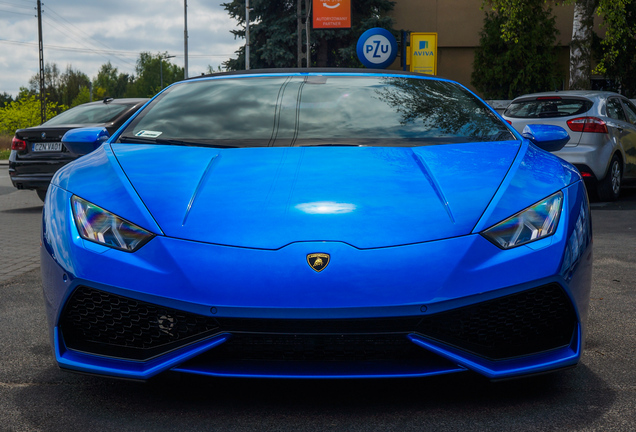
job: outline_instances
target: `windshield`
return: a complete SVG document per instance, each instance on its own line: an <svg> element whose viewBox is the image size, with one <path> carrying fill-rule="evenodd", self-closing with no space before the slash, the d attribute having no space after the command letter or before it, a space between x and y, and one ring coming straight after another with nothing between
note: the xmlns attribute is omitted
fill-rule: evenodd
<svg viewBox="0 0 636 432"><path fill-rule="evenodd" d="M113 121L124 111L130 107L128 105L99 103L101 104L86 104L77 106L58 115L43 124L48 126L63 125L92 124L107 123Z"/></svg>
<svg viewBox="0 0 636 432"><path fill-rule="evenodd" d="M558 97L544 97L531 100L525 100L514 102L505 110L504 115L513 118L549 118L564 117L582 114L590 110L593 105L592 101L585 99L570 99Z"/></svg>
<svg viewBox="0 0 636 432"><path fill-rule="evenodd" d="M510 140L516 139L506 126L488 108L469 92L454 83L431 79L370 76L277 76L273 77L248 77L191 81L173 86L159 97L130 124L120 137L121 142L153 142L243 147L266 146L344 145L411 146L440 143Z"/></svg>

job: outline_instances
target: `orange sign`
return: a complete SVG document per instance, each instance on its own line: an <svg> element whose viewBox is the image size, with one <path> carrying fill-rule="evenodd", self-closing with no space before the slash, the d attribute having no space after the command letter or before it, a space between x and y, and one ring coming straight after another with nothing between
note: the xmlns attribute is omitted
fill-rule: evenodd
<svg viewBox="0 0 636 432"><path fill-rule="evenodd" d="M313 0L313 29L339 28L351 28L351 0Z"/></svg>

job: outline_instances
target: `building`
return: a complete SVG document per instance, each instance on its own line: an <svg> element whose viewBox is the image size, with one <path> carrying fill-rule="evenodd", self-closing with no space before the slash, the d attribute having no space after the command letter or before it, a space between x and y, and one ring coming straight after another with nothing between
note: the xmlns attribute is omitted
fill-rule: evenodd
<svg viewBox="0 0 636 432"><path fill-rule="evenodd" d="M482 8L482 0L397 0L392 14L395 29L413 32L438 32L438 54L437 75L446 78L455 80L475 91L471 83L471 74L473 69L474 51L479 46L480 34L484 22L485 12ZM553 6L553 13L556 17L556 23L559 34L557 38L557 43L560 47L559 62L564 73L563 89L568 87L569 69L569 44L572 36L573 6ZM392 67L400 68L400 58ZM597 17L596 27L598 31L600 21Z"/></svg>

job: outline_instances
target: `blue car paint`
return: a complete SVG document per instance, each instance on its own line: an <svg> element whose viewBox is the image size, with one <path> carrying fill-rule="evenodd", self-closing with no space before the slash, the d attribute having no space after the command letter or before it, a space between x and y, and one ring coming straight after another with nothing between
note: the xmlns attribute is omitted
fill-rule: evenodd
<svg viewBox="0 0 636 432"><path fill-rule="evenodd" d="M391 246L449 238L470 233L500 184L519 148L519 142L510 142L446 145L433 148L338 147L327 149L321 147L257 148L230 150L143 145L113 144L113 152L144 203L167 236L226 245L270 249L277 249L295 241L342 241L362 249ZM161 172L164 186L156 188L155 172ZM77 186L81 191L83 178L74 174ZM456 175L461 166L462 176ZM208 169L211 159L215 165ZM219 221L210 225L209 220Z"/></svg>
<svg viewBox="0 0 636 432"><path fill-rule="evenodd" d="M554 125L532 124L527 124L522 132L522 136L530 140L538 146L543 149L550 152L555 152L560 150L567 144L570 139L570 137L566 130L559 126Z"/></svg>
<svg viewBox="0 0 636 432"><path fill-rule="evenodd" d="M112 152L110 145L106 144L100 147L95 151L77 160L70 169L58 170L50 183L66 190L73 190L76 195L90 201L95 199L94 195L99 191L99 202L101 207L118 214L126 215L125 219L147 230L157 234L163 234L154 219L138 196L134 188L127 179Z"/></svg>
<svg viewBox="0 0 636 432"><path fill-rule="evenodd" d="M480 232L523 210L529 206L554 193L555 191L581 180L581 176L577 169L568 163L542 150L527 141L523 141L521 153L525 156L517 159L511 169L515 172L514 176L507 176L498 191L489 207L484 213L479 222L475 227L474 232Z"/></svg>
<svg viewBox="0 0 636 432"><path fill-rule="evenodd" d="M416 242L399 242L356 245L354 234L347 243L319 237L275 245L269 240L264 248L234 247L211 241L202 242L164 236L164 224L176 230L186 208L211 158L232 151L201 149L206 158L192 158L181 176L174 172L170 188L194 189L179 204L173 204L176 213L169 217L148 210L161 201L160 192L151 191L152 176L171 149L158 147L163 154L148 162L156 170L132 169L137 146L104 145L90 155L60 171L53 182L43 213L42 267L46 305L53 346L60 365L69 369L143 380L168 369L219 376L310 377L352 378L369 377L424 376L472 369L490 378L504 378L576 364L580 356L580 343L584 335L591 276L591 242L581 244L580 258L567 278L561 271L564 245L572 235L580 207L588 201L576 169L524 141L504 145L507 150L480 161L487 177L508 166L489 190L475 193L478 204L452 191L459 184L451 179L465 175L463 165L444 167L444 151L457 154L453 146L387 150L389 167L396 155L404 161L408 152L426 162L424 171L416 160L409 172L419 171L418 185L426 190L426 205L439 206L439 220L458 214L462 229L449 222L437 236ZM145 363L115 359L67 350L59 337L57 324L64 302L78 285L87 285L110 292L206 316L214 306L217 316L275 318L317 318L406 316L435 313L517 292L548 282L558 282L573 300L580 327L570 346L552 352L494 363L413 334L410 340L448 360L448 364L427 370L341 371L331 376L318 369L285 373L277 370L255 371L237 369L193 371L180 364L226 340L223 335L191 344ZM70 200L72 193L97 204L158 235L134 255L104 247L80 239L72 219ZM503 252L477 233L558 190L564 190L564 210L555 235L540 241ZM307 252L332 252L333 260L324 272L314 273L303 259ZM321 148L321 153L328 172L330 156L343 154L339 148ZM330 187L351 179L344 170L328 181ZM338 221L339 214L312 214L316 221ZM472 211L473 227L460 219L465 216L452 208ZM365 162L379 168L379 148ZM411 226L390 227L397 233L421 229ZM231 270L239 263L246 263L250 270L243 273ZM195 212L188 217L186 225L199 223ZM388 176L388 166L382 178L396 181L400 176ZM472 181L481 182L476 169ZM281 149L296 153L306 149ZM295 208L290 198L286 209ZM262 285L274 290L263 293ZM264 215L273 219L276 212ZM361 234L358 243L365 244ZM405 200L405 208L413 204ZM355 167L362 173L365 167Z"/></svg>
<svg viewBox="0 0 636 432"><path fill-rule="evenodd" d="M72 129L65 133L62 139L66 148L77 155L85 155L95 150L110 137L108 131L102 127L96 128L86 128Z"/></svg>
<svg viewBox="0 0 636 432"><path fill-rule="evenodd" d="M76 232L70 211L70 193L54 186L45 210L46 230L42 261L43 272L56 274L54 286L45 288L45 292L58 294L46 300L50 322L55 324L65 299L77 285L85 285L198 314L210 315L210 307L215 306L218 316L248 317L325 318L349 317L409 316L421 314L421 305L427 305L427 313L435 313L525 289L528 285L557 281L567 288L575 303L583 298L589 289L590 256L576 271L583 273L573 285L553 276L558 273L563 258L554 252L563 249L571 221L562 220L555 235L547 239L539 250L525 246L502 252L478 234L399 247L361 250L340 242L297 242L275 251L222 246L158 236L135 254L109 249L101 251L90 250ZM75 363L76 354L57 344L60 362L65 367L81 370L84 363L100 365L103 360L97 356L86 355ZM304 262L304 254L318 250L332 253L333 260L328 269L317 275ZM126 361L108 360L105 374L146 379L149 373L131 371ZM575 207L586 197L578 182L566 189L564 206ZM183 358L193 346L163 356L159 366L147 369L157 373L175 364L174 358ZM238 263L261 263L267 264L252 266L250 273L230 270ZM512 370L486 373L488 377L497 378L517 374L518 364ZM580 356L567 351L562 364L570 364ZM546 367L529 358L526 367L530 370ZM54 208L66 208L65 215L48 216ZM257 372L244 372L244 376L262 376ZM237 374L226 371L218 374L231 377ZM59 266L64 260L73 267ZM433 371L419 371L419 375L427 375ZM386 288L400 286L399 290ZM381 376L393 375L387 371ZM468 368L484 371L473 366Z"/></svg>

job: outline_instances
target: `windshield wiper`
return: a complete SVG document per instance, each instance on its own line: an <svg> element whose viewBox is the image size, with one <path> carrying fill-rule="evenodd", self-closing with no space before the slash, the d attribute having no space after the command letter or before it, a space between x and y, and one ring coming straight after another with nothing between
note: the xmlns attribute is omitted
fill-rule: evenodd
<svg viewBox="0 0 636 432"><path fill-rule="evenodd" d="M119 138L119 142L134 143L145 143L167 145L192 146L204 147L223 148L236 148L237 146L226 145L205 143L199 142L180 140L170 139L154 138L131 136L123 136Z"/></svg>

